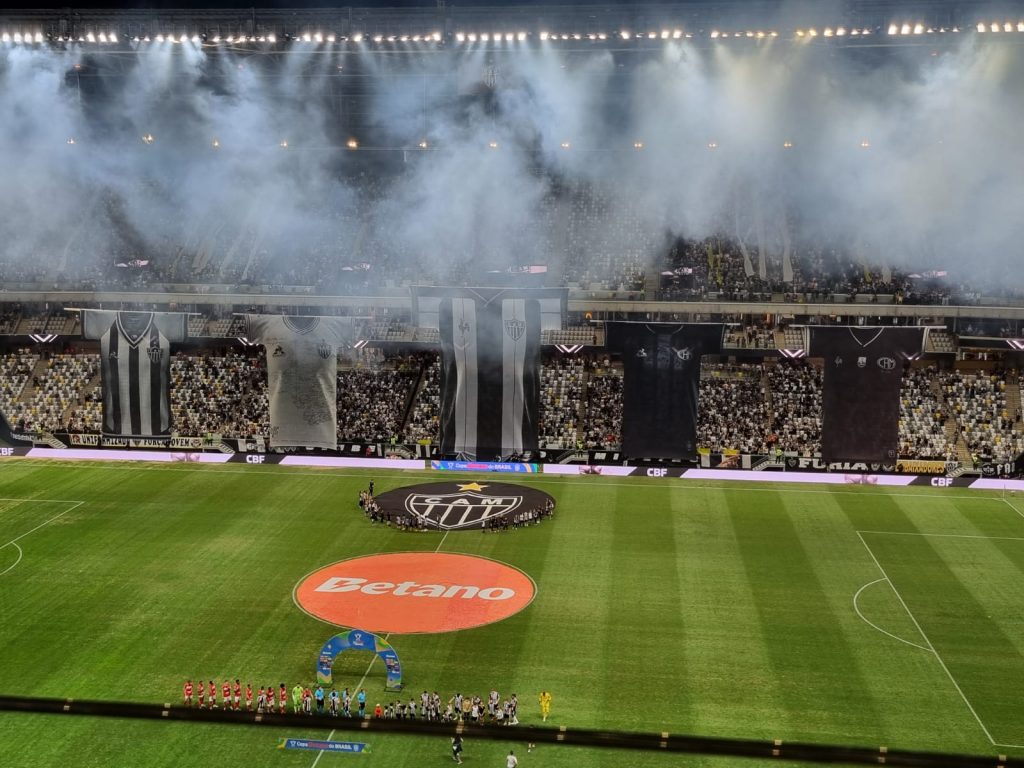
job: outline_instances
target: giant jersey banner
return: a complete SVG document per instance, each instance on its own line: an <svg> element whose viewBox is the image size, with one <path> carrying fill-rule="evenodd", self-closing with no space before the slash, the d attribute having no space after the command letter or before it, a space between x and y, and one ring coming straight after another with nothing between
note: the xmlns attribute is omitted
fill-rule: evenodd
<svg viewBox="0 0 1024 768"><path fill-rule="evenodd" d="M621 353L624 366L622 452L636 458L696 459L696 434L701 356L721 352L724 330L723 324L665 324L623 322L607 324L607 347Z"/></svg>
<svg viewBox="0 0 1024 768"><path fill-rule="evenodd" d="M353 318L343 317L290 316L247 314L247 341L264 344L267 364L271 447L303 447L333 449L337 446L337 346L352 342Z"/></svg>
<svg viewBox="0 0 1024 768"><path fill-rule="evenodd" d="M902 372L906 363L920 357L924 350L925 329L909 327L811 327L810 332L810 355L824 360L823 393L822 456L825 461L893 462L898 454L899 396Z"/></svg>
<svg viewBox="0 0 1024 768"><path fill-rule="evenodd" d="M103 434L125 436L169 435L171 426L170 389L170 352L172 342L182 342L187 336L187 315L180 313L167 313L97 310L82 310L82 334L85 339L99 340L101 349L101 380L103 396Z"/></svg>
<svg viewBox="0 0 1024 768"><path fill-rule="evenodd" d="M419 327L438 328L442 350L440 433L441 452L471 459L496 460L537 448L539 405L541 330L561 328L567 293L565 289L415 288L414 309Z"/></svg>

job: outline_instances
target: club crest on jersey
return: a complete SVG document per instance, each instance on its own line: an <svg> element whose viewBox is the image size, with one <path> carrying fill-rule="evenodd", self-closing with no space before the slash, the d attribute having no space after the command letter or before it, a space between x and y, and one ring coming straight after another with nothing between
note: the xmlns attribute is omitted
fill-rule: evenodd
<svg viewBox="0 0 1024 768"><path fill-rule="evenodd" d="M317 348L319 356L323 359L329 359L333 353L333 349L330 343L322 342L318 344Z"/></svg>
<svg viewBox="0 0 1024 768"><path fill-rule="evenodd" d="M408 512L441 530L453 530L474 527L491 518L500 517L511 513L522 504L523 497L514 495L498 496L470 491L461 491L456 493L440 494L412 493L405 498L405 507Z"/></svg>
<svg viewBox="0 0 1024 768"><path fill-rule="evenodd" d="M161 362L163 355L163 351L160 347L158 339L152 338L150 342L147 352L151 362L155 364Z"/></svg>
<svg viewBox="0 0 1024 768"><path fill-rule="evenodd" d="M879 368L885 371L890 371L894 370L896 366L896 362L894 358L890 357L882 357L877 360L877 364Z"/></svg>
<svg viewBox="0 0 1024 768"><path fill-rule="evenodd" d="M683 362L689 362L692 358L692 352L690 348L672 348L672 350L675 354L678 359Z"/></svg>
<svg viewBox="0 0 1024 768"><path fill-rule="evenodd" d="M526 323L524 320L514 319L509 319L504 322L505 333L515 341L519 340L524 334L526 330Z"/></svg>

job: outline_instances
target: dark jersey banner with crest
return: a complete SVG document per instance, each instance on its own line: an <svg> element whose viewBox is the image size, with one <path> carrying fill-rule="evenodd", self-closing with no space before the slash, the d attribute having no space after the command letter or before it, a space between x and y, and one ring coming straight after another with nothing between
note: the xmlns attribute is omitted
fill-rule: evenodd
<svg viewBox="0 0 1024 768"><path fill-rule="evenodd" d="M418 326L439 328L442 351L441 380L440 443L442 454L457 454L472 458L495 459L536 449L539 416L540 350L541 330L560 328L566 300L565 289L415 288L414 305Z"/></svg>
<svg viewBox="0 0 1024 768"><path fill-rule="evenodd" d="M100 341L103 408L102 430L104 434L123 436L153 436L170 434L171 426L170 389L170 343L184 341L187 334L187 315L180 313L165 313L99 310L82 310L82 334L84 338Z"/></svg>
<svg viewBox="0 0 1024 768"><path fill-rule="evenodd" d="M265 345L267 365L271 447L314 447L333 450L337 445L336 397L337 393L337 347L352 342L353 317L286 316L246 314L246 340Z"/></svg>
<svg viewBox="0 0 1024 768"><path fill-rule="evenodd" d="M626 455L637 458L695 459L699 384L701 356L711 354L720 354L725 326L721 324L663 324L623 322L607 324L607 348L621 353L624 367L622 449Z"/></svg>
<svg viewBox="0 0 1024 768"><path fill-rule="evenodd" d="M910 327L880 327L830 326L810 328L810 355L824 360L823 393L822 456L825 461L893 462L898 453L899 397L902 373L906 363L922 356L926 329Z"/></svg>

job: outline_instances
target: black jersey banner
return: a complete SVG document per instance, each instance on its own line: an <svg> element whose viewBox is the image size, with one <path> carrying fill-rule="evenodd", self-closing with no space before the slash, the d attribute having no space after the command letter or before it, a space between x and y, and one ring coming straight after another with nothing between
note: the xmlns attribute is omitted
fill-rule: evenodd
<svg viewBox="0 0 1024 768"><path fill-rule="evenodd" d="M823 392L822 455L825 461L848 461L891 462L897 457L900 383L904 364L922 355L926 329L902 327L844 327L814 327L810 329L810 355L824 360Z"/></svg>
<svg viewBox="0 0 1024 768"><path fill-rule="evenodd" d="M171 426L170 387L170 343L183 341L187 334L187 315L180 313L159 313L130 311L82 310L82 336L88 339L99 340L101 351L101 378L103 397L103 413L102 430L104 434L127 436L148 436L169 434Z"/></svg>
<svg viewBox="0 0 1024 768"><path fill-rule="evenodd" d="M441 382L440 445L443 454L457 454L474 459L494 459L537 449L539 402L540 339L542 330L560 326L565 297L565 291L485 289L418 289L418 325L439 328L442 351Z"/></svg>
<svg viewBox="0 0 1024 768"><path fill-rule="evenodd" d="M625 454L634 458L696 459L696 434L701 356L721 353L724 326L720 324L652 324L623 322L607 324L607 348L621 353L624 367L622 449Z"/></svg>

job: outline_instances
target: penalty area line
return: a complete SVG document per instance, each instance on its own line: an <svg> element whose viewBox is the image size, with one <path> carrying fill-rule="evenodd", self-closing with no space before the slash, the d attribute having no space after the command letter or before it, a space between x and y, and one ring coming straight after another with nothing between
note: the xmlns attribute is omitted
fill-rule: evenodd
<svg viewBox="0 0 1024 768"><path fill-rule="evenodd" d="M927 646L927 648L934 656L985 735L993 746L1010 746L1000 744L995 740L937 650L923 629L915 616L861 533L857 530L856 534L880 573L890 585L894 593Z"/></svg>
<svg viewBox="0 0 1024 768"><path fill-rule="evenodd" d="M55 520L82 506L86 502L70 502L66 501L58 503L72 505L66 510L43 521L33 528L24 532L24 534L15 537L5 544L0 544L0 549L7 547L12 547L17 550L17 559L10 565L0 571L0 575L7 573L14 569L14 566L21 562L26 553L16 544L35 532L45 525L48 525ZM32 499L7 499L2 501L9 501L32 502L38 500ZM57 503L55 500L51 499L45 503Z"/></svg>

